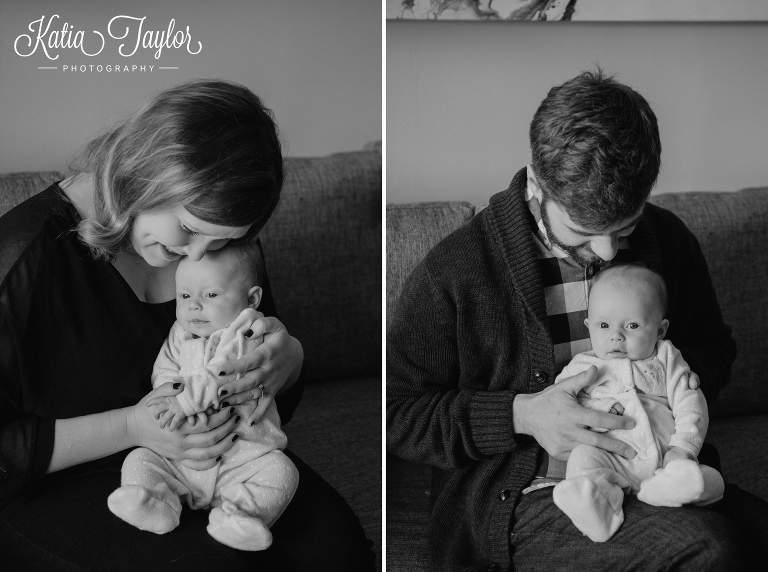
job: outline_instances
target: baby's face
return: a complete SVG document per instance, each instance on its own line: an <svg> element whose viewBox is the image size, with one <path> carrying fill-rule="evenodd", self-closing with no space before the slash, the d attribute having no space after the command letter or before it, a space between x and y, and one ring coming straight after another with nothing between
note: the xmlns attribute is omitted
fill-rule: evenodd
<svg viewBox="0 0 768 572"><path fill-rule="evenodd" d="M181 260L176 272L176 317L186 331L202 337L207 337L217 330L228 326L249 304L249 287L238 268L236 256L228 255L224 250L206 253L202 260L195 262L186 257Z"/></svg>
<svg viewBox="0 0 768 572"><path fill-rule="evenodd" d="M628 358L634 360L646 359L652 356L657 341L664 336L668 322L663 319L662 311L651 291L643 281L632 283L607 277L595 285L589 295L588 318L585 322L589 329L592 347L598 358L606 359Z"/></svg>

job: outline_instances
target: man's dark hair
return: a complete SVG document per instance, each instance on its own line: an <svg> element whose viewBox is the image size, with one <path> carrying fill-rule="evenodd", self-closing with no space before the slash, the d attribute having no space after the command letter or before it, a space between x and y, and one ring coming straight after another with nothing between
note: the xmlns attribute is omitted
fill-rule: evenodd
<svg viewBox="0 0 768 572"><path fill-rule="evenodd" d="M533 169L545 199L551 199L568 213L574 222L589 229L602 230L636 214L646 201L656 181L660 167L661 146L656 117L645 98L629 87L621 84L598 68L595 72L585 72L561 85L552 88L535 113L530 129Z"/></svg>

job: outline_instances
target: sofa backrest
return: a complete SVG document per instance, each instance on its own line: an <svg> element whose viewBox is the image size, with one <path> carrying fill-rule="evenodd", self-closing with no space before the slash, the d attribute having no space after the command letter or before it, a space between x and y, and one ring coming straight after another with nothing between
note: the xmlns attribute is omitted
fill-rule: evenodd
<svg viewBox="0 0 768 572"><path fill-rule="evenodd" d="M55 182L64 179L63 175L56 171L39 171L35 172L20 172L0 174L0 217L9 210L31 196L43 190Z"/></svg>
<svg viewBox="0 0 768 572"><path fill-rule="evenodd" d="M428 251L442 239L472 218L476 209L469 202L438 202L407 204L395 204L387 205L386 216L386 301L386 323L390 323L394 306L406 279L413 269L424 257Z"/></svg>
<svg viewBox="0 0 768 572"><path fill-rule="evenodd" d="M376 149L311 158L286 158L286 179L280 204L261 234L268 272L280 316L289 332L302 342L305 355L304 370L307 381L350 378L381 375L381 255L381 218L382 192L381 153ZM56 172L0 174L0 216L17 204L64 177Z"/></svg>
<svg viewBox="0 0 768 572"><path fill-rule="evenodd" d="M382 181L381 153L376 150L334 154L318 158L291 158L286 161L286 181L281 202L261 234L268 272L281 318L291 334L302 342L305 354L304 368L308 380L337 379L381 375L382 250L381 245Z"/></svg>
<svg viewBox="0 0 768 572"><path fill-rule="evenodd" d="M768 308L768 296L765 289L768 282L768 251L765 247L768 242L768 187L730 192L696 192L663 194L652 196L652 202L671 211L681 218L700 242L726 323L731 326L738 350L738 355L733 367L731 381L709 408L712 416L768 412Z"/></svg>
<svg viewBox="0 0 768 572"><path fill-rule="evenodd" d="M732 326L739 353L733 368L731 382L710 407L710 413L714 416L768 412L768 386L765 373L768 369L768 296L764 291L768 280L768 188L728 192L695 192L654 195L650 201L674 212L686 223L701 243L726 322ZM387 301L387 320L389 324L397 297L407 276L428 250L442 238L474 216L474 210L468 203L450 202L387 205Z"/></svg>

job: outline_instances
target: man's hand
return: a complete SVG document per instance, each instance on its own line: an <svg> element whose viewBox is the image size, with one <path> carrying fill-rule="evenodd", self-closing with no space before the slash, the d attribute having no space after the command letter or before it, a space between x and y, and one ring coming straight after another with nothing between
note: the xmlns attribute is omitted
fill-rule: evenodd
<svg viewBox="0 0 768 572"><path fill-rule="evenodd" d="M515 433L531 435L552 456L561 460L566 460L574 448L580 444L592 445L628 458L634 457L636 453L629 445L624 442L590 430L589 428L616 429L632 429L636 424L631 418L585 408L578 404L576 397L579 391L593 382L597 374L597 368L593 366L586 371L555 384L538 393L517 395L513 402L513 420Z"/></svg>

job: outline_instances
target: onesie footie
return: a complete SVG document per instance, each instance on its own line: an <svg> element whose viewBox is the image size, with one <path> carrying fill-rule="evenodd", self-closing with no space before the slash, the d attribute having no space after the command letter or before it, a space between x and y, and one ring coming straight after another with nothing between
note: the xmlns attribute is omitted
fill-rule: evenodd
<svg viewBox="0 0 768 572"><path fill-rule="evenodd" d="M623 492L617 485L602 481L599 485L586 477L573 477L560 482L553 490L553 499L555 503L571 520L577 528L595 542L604 542L613 536L623 522L624 517L622 508Z"/></svg>
<svg viewBox="0 0 768 572"><path fill-rule="evenodd" d="M698 465L694 460L677 459L669 462L665 468L657 470L654 476L647 479L641 483L638 498L645 503L655 506L677 507L687 504L707 505L722 499L724 488L724 483L721 475L710 467Z"/></svg>
<svg viewBox="0 0 768 572"><path fill-rule="evenodd" d="M126 522L140 529L158 534L163 534L174 530L179 524L179 518L181 511L181 506L177 496L172 493L163 482L156 492L137 485L124 485L113 492L108 498L108 508L117 516Z"/></svg>
<svg viewBox="0 0 768 572"><path fill-rule="evenodd" d="M257 518L239 514L230 514L218 507L211 510L207 531L214 539L223 544L239 550L248 551L257 551L264 550L272 544L272 534L263 521Z"/></svg>

